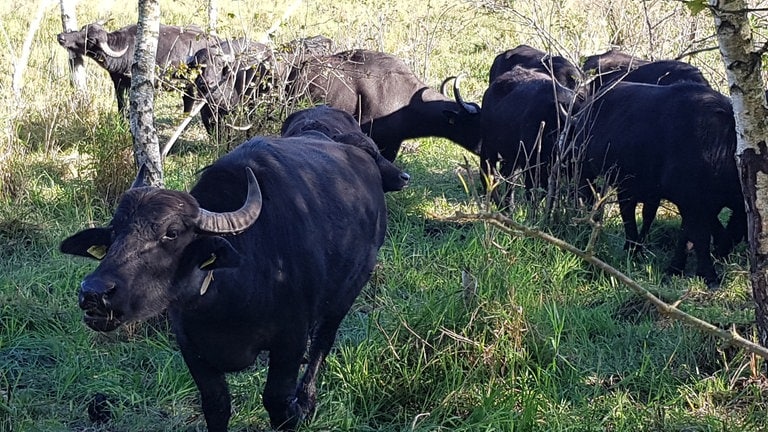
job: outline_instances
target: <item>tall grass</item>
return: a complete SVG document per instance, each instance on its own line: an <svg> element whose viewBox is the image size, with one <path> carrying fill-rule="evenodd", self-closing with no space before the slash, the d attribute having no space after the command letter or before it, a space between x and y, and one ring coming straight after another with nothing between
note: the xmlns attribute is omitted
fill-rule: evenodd
<svg viewBox="0 0 768 432"><path fill-rule="evenodd" d="M321 378L317 414L301 430L408 431L736 431L767 430L765 384L753 359L705 335L664 318L609 277L541 241L509 236L479 224L447 222L442 217L475 210L473 197L459 179L466 157L476 174L477 159L452 143L435 138L410 141L396 161L412 175L412 187L388 196L389 228L377 269L344 323ZM116 114L112 85L104 71L88 59L88 90L77 96L69 86L65 52L54 40L61 27L57 9L52 6L36 36L21 98L13 96L9 78L36 1L0 3L0 123L3 127L0 177L0 431L91 431L204 430L197 392L164 321L132 326L106 336L86 329L76 303L76 288L94 264L56 252L61 239L82 227L107 222L116 198L133 176L128 129ZM487 84L487 71L496 53L521 43L558 52L574 60L618 44L628 51L651 58L669 58L711 44L712 25L705 14L692 18L679 3L665 1L625 2L590 0L528 2L494 1L307 0L274 35L277 43L322 33L337 41L338 48L366 47L398 54L432 87L448 76L465 71L465 99L479 101ZM705 319L750 335L753 320L743 246L719 265L726 278L720 291L709 291L699 279L665 277L661 271L670 253L679 220L672 209L662 212L651 234L650 254L641 260L624 254L622 229L615 210L609 209L596 253L651 288L656 294ZM195 172L226 151L226 143L211 142L196 120L166 159L166 185L183 190L194 182ZM232 430L266 430L269 424L260 399L267 362L261 359L248 371L228 377L233 398ZM284 13L290 1L219 1L219 33L225 36L257 35ZM113 28L136 21L134 3L84 0L77 6L80 24L108 17ZM206 25L204 1L161 1L164 23ZM178 94L159 93L156 117L162 144L182 119ZM689 57L719 89L724 87L722 67L713 51ZM587 226L564 220L544 228L581 245L590 234ZM110 421L96 424L89 417L97 399ZM253 133L273 133L280 125L277 117ZM521 207L514 216L524 220L533 212Z"/></svg>

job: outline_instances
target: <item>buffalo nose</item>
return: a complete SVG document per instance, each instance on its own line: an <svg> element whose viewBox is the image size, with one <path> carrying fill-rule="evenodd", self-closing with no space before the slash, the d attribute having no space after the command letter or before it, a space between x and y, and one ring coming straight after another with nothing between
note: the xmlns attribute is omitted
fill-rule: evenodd
<svg viewBox="0 0 768 432"><path fill-rule="evenodd" d="M410 180L410 175L407 173L406 172L402 172L400 175L400 178L406 183L408 183Z"/></svg>
<svg viewBox="0 0 768 432"><path fill-rule="evenodd" d="M79 292L78 293L78 303L80 308L84 310L103 309L108 306L108 296L115 291L115 284L111 282L107 282L94 279L86 279L81 283Z"/></svg>

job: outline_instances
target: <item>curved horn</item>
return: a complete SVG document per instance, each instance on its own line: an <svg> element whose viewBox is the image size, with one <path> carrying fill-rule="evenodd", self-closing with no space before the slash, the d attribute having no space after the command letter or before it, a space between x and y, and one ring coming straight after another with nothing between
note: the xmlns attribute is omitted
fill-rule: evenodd
<svg viewBox="0 0 768 432"><path fill-rule="evenodd" d="M473 114L479 112L475 106L468 103L464 101L460 94L459 87L460 82L464 75L465 74L461 73L454 78L454 84L453 88L455 100L465 111Z"/></svg>
<svg viewBox="0 0 768 432"><path fill-rule="evenodd" d="M111 48L107 42L101 42L98 47L103 51L106 56L117 58L123 56L127 52L129 47L128 45L120 51L116 51Z"/></svg>
<svg viewBox="0 0 768 432"><path fill-rule="evenodd" d="M248 194L245 202L240 209L230 212L224 212L220 213L208 211L201 208L198 217L198 229L204 232L218 234L237 234L245 230L256 221L259 216L262 205L262 197L259 185L251 168L246 167L246 176L248 180Z"/></svg>
<svg viewBox="0 0 768 432"><path fill-rule="evenodd" d="M446 91L446 87L448 83L452 80L454 80L458 77L454 76L449 76L443 80L440 86L440 93L445 96L449 96Z"/></svg>
<svg viewBox="0 0 768 432"><path fill-rule="evenodd" d="M136 178L130 187L131 189L149 186L146 180L147 171L147 167L145 163L142 163L137 174Z"/></svg>

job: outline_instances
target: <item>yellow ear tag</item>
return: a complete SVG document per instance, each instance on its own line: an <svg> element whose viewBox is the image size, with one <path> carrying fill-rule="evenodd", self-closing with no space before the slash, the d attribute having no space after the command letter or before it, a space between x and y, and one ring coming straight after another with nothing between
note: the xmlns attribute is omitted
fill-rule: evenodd
<svg viewBox="0 0 768 432"><path fill-rule="evenodd" d="M204 262L199 266L200 269L204 269L207 266L213 263L216 259L217 258L215 254L211 254L211 256Z"/></svg>
<svg viewBox="0 0 768 432"><path fill-rule="evenodd" d="M200 296L204 295L207 291L211 282L213 279L213 272L212 270L207 273L207 274L204 279L200 289Z"/></svg>
<svg viewBox="0 0 768 432"><path fill-rule="evenodd" d="M99 260L103 259L107 252L107 247L103 245L93 245L87 249L87 251L90 255Z"/></svg>

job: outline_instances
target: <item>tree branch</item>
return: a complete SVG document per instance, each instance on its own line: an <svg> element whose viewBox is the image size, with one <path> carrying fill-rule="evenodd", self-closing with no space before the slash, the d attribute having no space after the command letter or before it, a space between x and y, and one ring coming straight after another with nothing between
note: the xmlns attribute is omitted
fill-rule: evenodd
<svg viewBox="0 0 768 432"><path fill-rule="evenodd" d="M541 239L567 252L571 253L617 279L626 286L653 304L662 315L680 321L746 350L768 360L768 349L740 336L735 329L727 331L686 313L673 306L666 303L654 295L628 276L595 256L588 250L582 250L571 244L549 234L516 222L500 213L482 211L476 214L469 214L457 212L455 216L446 219L454 221L479 220L484 221L506 233L513 235L522 235L526 237Z"/></svg>

